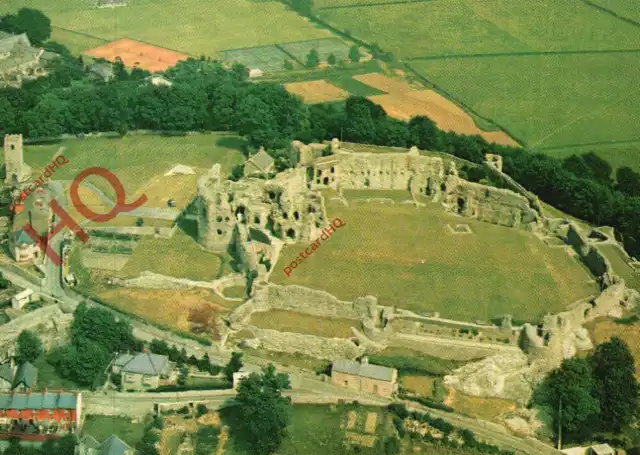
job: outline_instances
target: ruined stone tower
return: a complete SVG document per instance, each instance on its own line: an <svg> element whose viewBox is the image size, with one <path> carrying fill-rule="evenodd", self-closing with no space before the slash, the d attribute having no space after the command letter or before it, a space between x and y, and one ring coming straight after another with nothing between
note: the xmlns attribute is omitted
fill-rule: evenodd
<svg viewBox="0 0 640 455"><path fill-rule="evenodd" d="M30 167L23 163L23 138L21 134L17 135L5 135L4 142L4 155L6 175L5 180L5 184L16 184L25 182L30 177L31 173Z"/></svg>

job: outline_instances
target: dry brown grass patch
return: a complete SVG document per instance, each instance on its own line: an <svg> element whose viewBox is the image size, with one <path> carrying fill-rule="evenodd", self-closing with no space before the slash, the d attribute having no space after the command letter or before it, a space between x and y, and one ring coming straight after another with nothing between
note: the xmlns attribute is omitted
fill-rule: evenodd
<svg viewBox="0 0 640 455"><path fill-rule="evenodd" d="M143 207L158 208L168 208L168 200L172 198L175 202L175 210L183 210L194 197L196 193L196 185L199 176L204 170L194 168L195 174L178 174L167 176L161 174L156 176L151 179L131 197L131 200L135 200L143 194L148 198Z"/></svg>
<svg viewBox="0 0 640 455"><path fill-rule="evenodd" d="M400 80L390 78L384 74L376 73L370 73L366 74L353 76L353 79L375 88L381 91L389 93L402 93L414 90L412 86L405 82Z"/></svg>
<svg viewBox="0 0 640 455"><path fill-rule="evenodd" d="M179 61L188 59L186 55L160 47L128 39L121 39L96 48L85 51L83 54L99 58L104 58L109 61L115 61L116 57L120 57L125 66L130 67L138 67L152 72L157 72L164 71L171 67L175 66Z"/></svg>
<svg viewBox="0 0 640 455"><path fill-rule="evenodd" d="M346 432L345 436L349 442L354 443L361 446L368 447L373 447L377 438L376 436L372 435L363 435L358 433L352 432Z"/></svg>
<svg viewBox="0 0 640 455"><path fill-rule="evenodd" d="M599 344L608 341L614 336L619 338L627 344L634 358L635 362L636 377L640 380L640 325L636 324L627 325L625 324L616 324L614 320L607 319L589 323L586 325L595 344Z"/></svg>
<svg viewBox="0 0 640 455"><path fill-rule="evenodd" d="M377 413L373 412L369 412L366 417L365 424L365 432L371 434L375 433L377 425L378 415Z"/></svg>
<svg viewBox="0 0 640 455"><path fill-rule="evenodd" d="M325 80L316 80L314 81L300 82L285 84L286 90L302 98L305 103L310 104L341 100L346 99L349 95L349 93L342 89L331 84Z"/></svg>
<svg viewBox="0 0 640 455"><path fill-rule="evenodd" d="M421 396L428 397L432 397L434 390L435 378L428 377L424 376L403 376L401 379L401 383L406 390L417 394Z"/></svg>
<svg viewBox="0 0 640 455"><path fill-rule="evenodd" d="M454 389L450 388L448 397L443 402L458 412L476 417L483 420L501 422L504 414L517 408L517 404L513 401L496 398L482 398L469 396L459 392Z"/></svg>

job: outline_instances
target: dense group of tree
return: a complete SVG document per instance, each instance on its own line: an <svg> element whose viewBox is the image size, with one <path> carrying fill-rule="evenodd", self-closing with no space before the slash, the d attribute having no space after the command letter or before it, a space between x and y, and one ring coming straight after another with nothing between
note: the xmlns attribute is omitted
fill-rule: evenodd
<svg viewBox="0 0 640 455"><path fill-rule="evenodd" d="M63 436L59 439L49 438L44 441L40 446L26 445L21 445L19 438L10 438L8 444L4 450L0 451L3 455L49 455L53 454L58 455L75 455L76 437L70 433Z"/></svg>
<svg viewBox="0 0 640 455"><path fill-rule="evenodd" d="M29 137L43 137L104 131L116 131L122 134L131 129L149 129L170 131L209 130L236 131L246 136L252 147L264 146L275 158L278 171L297 163L287 147L292 139L311 141L339 137L348 141L404 147L415 145L422 149L443 151L476 163L482 163L485 153L497 153L504 156L505 171L543 200L572 215L590 222L614 226L621 236L628 251L633 255L640 255L640 175L629 168L620 168L616 174L617 183L612 179L610 166L594 154L571 157L562 161L516 148L490 144L479 136L466 136L439 130L433 121L423 115L406 122L390 118L381 107L362 97L350 97L344 105L324 104L307 106L277 83L251 83L246 68L238 64L228 69L222 63L201 58L181 62L166 72L173 86L155 86L145 77L149 74L142 70L126 71L120 61L115 66L115 79L108 83L91 79L79 59L74 59L60 44L48 42L47 46L60 52L60 57L52 62L48 76L24 83L22 89L6 88L0 90L0 133L21 133Z"/></svg>
<svg viewBox="0 0 640 455"><path fill-rule="evenodd" d="M592 439L594 434L604 437L608 434L617 434L635 418L638 406L639 386L635 376L634 359L627 345L616 336L609 341L598 345L594 353L588 357L566 359L558 369L552 371L536 389L531 402L546 411L552 418L556 436L561 435L563 440L578 442Z"/></svg>
<svg viewBox="0 0 640 455"><path fill-rule="evenodd" d="M15 14L9 14L0 18L0 30L8 33L15 34L26 33L31 43L36 46L42 45L51 35L51 22L49 18L39 10L28 8L22 8Z"/></svg>
<svg viewBox="0 0 640 455"><path fill-rule="evenodd" d="M139 351L143 348L143 343L133 336L131 324L123 320L116 320L112 312L95 307L90 308L83 302L76 309L70 330L70 344L57 348L50 352L47 359L56 369L61 376L72 380L82 386L93 387L104 382L106 368L116 352Z"/></svg>

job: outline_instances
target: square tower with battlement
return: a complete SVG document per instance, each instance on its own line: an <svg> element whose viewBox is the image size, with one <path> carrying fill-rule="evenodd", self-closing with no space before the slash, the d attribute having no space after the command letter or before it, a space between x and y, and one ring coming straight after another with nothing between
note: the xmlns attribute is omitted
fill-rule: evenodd
<svg viewBox="0 0 640 455"><path fill-rule="evenodd" d="M31 168L25 164L23 158L23 138L21 134L17 135L5 135L4 142L5 180L5 184L14 185L25 182L31 175Z"/></svg>

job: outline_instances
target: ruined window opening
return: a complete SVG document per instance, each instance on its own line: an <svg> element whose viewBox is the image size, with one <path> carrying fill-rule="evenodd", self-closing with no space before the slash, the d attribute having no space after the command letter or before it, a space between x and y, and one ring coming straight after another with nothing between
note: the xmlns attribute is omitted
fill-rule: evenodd
<svg viewBox="0 0 640 455"><path fill-rule="evenodd" d="M229 203L233 201L234 197L235 196L231 193L229 193L228 196L228 201Z"/></svg>
<svg viewBox="0 0 640 455"><path fill-rule="evenodd" d="M335 173L335 168L333 167L331 167L330 171L331 173Z"/></svg>
<svg viewBox="0 0 640 455"><path fill-rule="evenodd" d="M229 216L225 217L225 221L229 221L231 219L228 217Z"/></svg>
<svg viewBox="0 0 640 455"><path fill-rule="evenodd" d="M272 200L274 200L276 196L274 192L272 191L270 192L269 193L269 198Z"/></svg>
<svg viewBox="0 0 640 455"><path fill-rule="evenodd" d="M236 218L242 223L246 223L245 211L245 207L243 206L238 206L235 212Z"/></svg>
<svg viewBox="0 0 640 455"><path fill-rule="evenodd" d="M256 224L260 224L260 217L258 216L254 216L254 223Z"/></svg>
<svg viewBox="0 0 640 455"><path fill-rule="evenodd" d="M287 212L283 212L283 213L282 215L285 220L288 219L288 214Z"/></svg>
<svg viewBox="0 0 640 455"><path fill-rule="evenodd" d="M287 237L291 239L295 239L295 230L291 228L286 231L286 233Z"/></svg>
<svg viewBox="0 0 640 455"><path fill-rule="evenodd" d="M378 385L375 385L374 383L373 388L373 393L376 394L378 393Z"/></svg>
<svg viewBox="0 0 640 455"><path fill-rule="evenodd" d="M324 185L328 185L329 183L329 179L328 177L324 177L323 182Z"/></svg>
<svg viewBox="0 0 640 455"><path fill-rule="evenodd" d="M10 150L15 150L15 145L10 145Z"/></svg>
<svg viewBox="0 0 640 455"><path fill-rule="evenodd" d="M313 213L315 212L315 208L311 205L309 205L308 209L308 213Z"/></svg>
<svg viewBox="0 0 640 455"><path fill-rule="evenodd" d="M218 235L222 235L222 230L218 229L217 232Z"/></svg>
<svg viewBox="0 0 640 455"><path fill-rule="evenodd" d="M316 182L318 184L320 184L320 179L317 179Z"/></svg>
<svg viewBox="0 0 640 455"><path fill-rule="evenodd" d="M457 202L458 208L458 213L460 214L464 211L465 207L465 200L462 198L458 198Z"/></svg>
<svg viewBox="0 0 640 455"><path fill-rule="evenodd" d="M364 183L365 187L369 187L370 185L370 180L367 178L366 178Z"/></svg>
<svg viewBox="0 0 640 455"><path fill-rule="evenodd" d="M322 176L322 170L320 169L319 168L317 173L318 177Z"/></svg>
<svg viewBox="0 0 640 455"><path fill-rule="evenodd" d="M441 191L445 192L446 190L446 184L444 183L443 182L440 186Z"/></svg>
<svg viewBox="0 0 640 455"><path fill-rule="evenodd" d="M308 167L306 171L307 182L311 182L313 180L314 176L314 172L313 168Z"/></svg>
<svg viewBox="0 0 640 455"><path fill-rule="evenodd" d="M371 171L369 170L367 170L367 175L371 175Z"/></svg>
<svg viewBox="0 0 640 455"><path fill-rule="evenodd" d="M217 216L216 219L217 222L222 222L223 218L221 216Z"/></svg>
<svg viewBox="0 0 640 455"><path fill-rule="evenodd" d="M299 220L300 218L299 213L300 212L296 211L295 210L294 215L295 220Z"/></svg>

